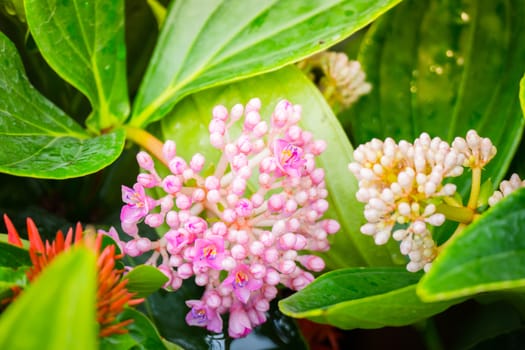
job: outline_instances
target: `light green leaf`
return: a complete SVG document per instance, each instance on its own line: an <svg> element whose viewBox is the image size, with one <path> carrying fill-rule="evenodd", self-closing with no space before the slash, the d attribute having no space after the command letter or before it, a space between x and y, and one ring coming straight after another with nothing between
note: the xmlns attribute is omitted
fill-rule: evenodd
<svg viewBox="0 0 525 350"><path fill-rule="evenodd" d="M525 230L525 189L521 189L507 197L486 212L450 242L433 263L432 268L422 279L417 289L418 295L425 300L432 301L443 300L472 295L483 292L501 290L525 286L525 240L522 235Z"/></svg>
<svg viewBox="0 0 525 350"><path fill-rule="evenodd" d="M331 237L331 250L323 256L329 268L370 265L392 265L392 258L386 249L375 246L372 238L359 233L359 227L363 223L362 206L355 198L357 187L356 180L350 175L347 166L351 160L352 148L337 120L316 87L295 67L287 67L279 71L259 76L223 87L208 90L192 95L181 102L168 117L162 120L163 138L175 140L178 145L177 153L189 161L196 152L204 154L207 160L205 167L213 167L219 161L220 153L210 145L208 127L213 107L218 104L223 104L229 108L238 103L246 104L252 97L259 97L262 102L261 116L268 121L272 112L279 100L286 99L303 107L301 126L314 134L315 138L325 140L328 146L325 152L319 157L317 165L325 169L326 183L329 194L330 209L325 216L337 219L342 227L341 231Z"/></svg>
<svg viewBox="0 0 525 350"><path fill-rule="evenodd" d="M148 265L140 265L135 267L128 273L123 277L128 280L126 287L130 292L137 293L138 298L145 297L161 288L168 280L166 276L156 268L152 266Z"/></svg>
<svg viewBox="0 0 525 350"><path fill-rule="evenodd" d="M343 329L364 328L378 328L386 326L401 326L411 324L443 311L452 305L459 302L459 300L437 303L423 303L417 296L415 292L415 286L422 274L410 273L403 268L351 268L329 272L319 277L302 290L279 302L279 309L287 315L297 318L307 318L316 322L330 324Z"/></svg>
<svg viewBox="0 0 525 350"><path fill-rule="evenodd" d="M157 46L134 104L131 125L144 126L163 117L181 98L195 91L273 70L327 48L366 25L398 3L401 0L318 0L305 2L290 0L260 0L256 1L234 0L173 1L162 29Z"/></svg>
<svg viewBox="0 0 525 350"><path fill-rule="evenodd" d="M125 133L121 130L92 138L77 124L31 86L24 72L22 63L13 44L0 32L0 148L0 172L21 176L60 179L82 176L100 170L113 162L121 154L125 140Z"/></svg>
<svg viewBox="0 0 525 350"><path fill-rule="evenodd" d="M5 310L0 319L0 349L31 350L35 349L44 350L68 349L73 350L95 350L97 346L96 297L96 261L95 254L85 248L76 248L58 256L26 290Z"/></svg>
<svg viewBox="0 0 525 350"><path fill-rule="evenodd" d="M412 141L424 131L450 142L457 136L464 137L469 129L475 129L482 137L489 137L498 149L498 154L484 170L484 180L491 178L495 187L503 177L518 146L525 123L520 110L518 95L519 82L525 70L525 23L522 19L525 15L525 2L518 0L498 0L490 1L468 0L461 1L447 0L407 0L377 21L363 40L359 57L373 90L370 94L362 98L348 114L341 117L345 122L350 122L354 140L359 144L369 141L372 137ZM469 173L458 182L460 191L464 196L470 185Z"/></svg>
<svg viewBox="0 0 525 350"><path fill-rule="evenodd" d="M124 39L124 0L96 1L73 0L69 1L50 1L26 0L25 5L27 20L31 33L43 56L52 68L63 78L87 96L91 103L93 110L86 123L91 130L97 133L122 124L129 112L126 76L126 51Z"/></svg>

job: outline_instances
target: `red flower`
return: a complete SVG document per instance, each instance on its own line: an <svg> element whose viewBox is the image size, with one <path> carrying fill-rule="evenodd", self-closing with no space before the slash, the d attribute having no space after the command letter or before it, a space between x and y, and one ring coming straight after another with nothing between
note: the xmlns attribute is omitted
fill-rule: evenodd
<svg viewBox="0 0 525 350"><path fill-rule="evenodd" d="M76 244L82 244L96 252L98 257L97 262L98 273L97 308L97 320L100 326L99 336L103 337L114 334L127 332L126 326L134 321L131 319L116 323L116 318L124 309L125 305L132 306L141 303L145 299L133 298L135 293L130 293L126 288L127 279L122 279L123 269L115 269L115 261L122 258L121 254L115 256L115 245L106 246L101 252L102 235L90 236L84 236L82 226L78 222L74 231L71 227L64 238L63 233L59 230L54 241L50 242L43 242L36 226L31 218L27 218L27 227L29 243L29 254L33 265L27 272L28 281L33 281L48 264L59 254ZM8 242L16 246L22 247L22 242L16 229L8 217L4 213L4 220L8 233ZM21 291L16 286L13 290L13 296L9 301L13 300Z"/></svg>

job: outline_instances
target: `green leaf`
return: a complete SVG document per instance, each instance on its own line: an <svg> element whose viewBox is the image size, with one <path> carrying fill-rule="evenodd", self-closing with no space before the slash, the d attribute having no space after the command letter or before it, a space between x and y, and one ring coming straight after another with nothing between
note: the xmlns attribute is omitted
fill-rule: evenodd
<svg viewBox="0 0 525 350"><path fill-rule="evenodd" d="M125 140L125 131L120 130L91 139L84 130L31 86L24 72L22 63L13 44L0 32L0 146L2 150L0 154L0 172L21 176L58 179L76 177L95 172L109 165L121 154Z"/></svg>
<svg viewBox="0 0 525 350"><path fill-rule="evenodd" d="M362 206L355 198L358 183L349 173L347 166L351 160L352 148L337 120L316 87L295 67L288 67L281 70L256 77L223 87L208 90L192 95L181 102L161 123L164 139L173 139L180 145L177 149L178 154L188 160L197 152L204 154L207 160L204 168L214 166L219 161L220 153L210 145L208 127L213 107L218 104L224 104L228 109L238 103L247 103L252 97L259 97L262 102L261 117L268 120L278 101L284 98L302 106L301 126L314 134L315 138L325 140L329 146L318 160L317 165L325 169L326 185L330 195L328 199L331 207L324 216L337 219L343 228L330 238L332 245L331 250L323 255L329 268L370 265L392 265L392 257L386 249L375 246L372 238L359 233L359 226L363 223Z"/></svg>
<svg viewBox="0 0 525 350"><path fill-rule="evenodd" d="M415 287L422 274L409 272L402 268L352 268L333 271L322 275L302 290L279 302L279 308L284 314L297 318L307 318L316 322L330 324L343 329L363 328L367 329L388 326L401 326L410 324L441 312L461 300L436 303L424 303L416 296Z"/></svg>
<svg viewBox="0 0 525 350"><path fill-rule="evenodd" d="M93 350L97 348L96 297L96 261L94 253L84 248L75 248L56 257L35 281L5 310L0 319L0 349L6 349L29 350L38 349L42 350L71 349Z"/></svg>
<svg viewBox="0 0 525 350"><path fill-rule="evenodd" d="M91 103L93 110L86 123L90 129L97 133L103 130L120 125L129 113L126 76L126 51L124 39L124 0L102 1L86 1L82 0L62 1L25 0L25 5L27 20L31 33L43 56L52 68L63 78L87 96Z"/></svg>
<svg viewBox="0 0 525 350"><path fill-rule="evenodd" d="M366 25L398 3L401 0L362 0L358 2L347 0L319 0L304 2L289 0L244 1L240 0L201 0L197 1L177 1L172 3L162 28L156 49L134 104L131 124L141 127L160 119L183 97L193 92L276 69L320 51L342 40Z"/></svg>
<svg viewBox="0 0 525 350"><path fill-rule="evenodd" d="M29 255L27 250L18 247L8 243L0 241L0 266L4 267L17 268L21 266L28 266L32 265ZM5 234L0 236L6 236Z"/></svg>
<svg viewBox="0 0 525 350"><path fill-rule="evenodd" d="M524 118L525 116L525 76L524 74L522 79L521 77L520 86L520 100L521 110L523 114Z"/></svg>
<svg viewBox="0 0 525 350"><path fill-rule="evenodd" d="M417 289L418 295L425 300L431 301L444 300L490 291L494 291L525 286L525 241L522 236L525 231L525 189L520 189L505 198L499 203L487 211L450 242L433 263L432 268L422 279Z"/></svg>
<svg viewBox="0 0 525 350"><path fill-rule="evenodd" d="M152 266L148 265L140 265L135 267L128 273L123 277L128 280L126 287L128 291L136 293L139 298L145 297L153 293L163 286L168 280L166 276L156 268Z"/></svg>
<svg viewBox="0 0 525 350"><path fill-rule="evenodd" d="M133 309L127 308L117 317L117 322L121 322L129 319L133 319L132 323L126 327L129 332L124 334L115 334L101 339L100 350L125 350L129 349L138 350L147 350L152 349L159 350L166 349L166 347L161 339L157 330L150 320L143 314Z"/></svg>
<svg viewBox="0 0 525 350"><path fill-rule="evenodd" d="M4 288L8 285L12 286L16 285L20 286L24 286L27 284L26 269L25 267L16 269L0 266L0 289Z"/></svg>
<svg viewBox="0 0 525 350"><path fill-rule="evenodd" d="M450 142L457 136L464 137L469 129L475 129L482 137L489 137L498 149L498 154L484 170L484 179L491 178L495 187L505 174L522 135L524 122L517 97L520 79L525 71L525 23L522 19L525 15L525 2L517 0L478 1L432 0L427 1L407 0L377 21L363 40L359 57L373 90L370 94L362 98L352 110L341 118L351 122L352 137L358 145L375 137L383 139L389 137L411 141L424 131ZM458 182L460 191L464 196L471 184L468 175Z"/></svg>

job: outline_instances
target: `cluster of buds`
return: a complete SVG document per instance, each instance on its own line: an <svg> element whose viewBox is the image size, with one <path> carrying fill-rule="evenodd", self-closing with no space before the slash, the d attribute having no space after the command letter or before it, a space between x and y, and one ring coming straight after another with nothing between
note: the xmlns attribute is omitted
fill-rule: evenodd
<svg viewBox="0 0 525 350"><path fill-rule="evenodd" d="M316 80L315 74L318 69L322 74L317 85L329 103L337 113L341 109L345 109L358 100L361 96L369 93L372 88L371 84L365 81L366 76L359 62L354 60L349 60L346 54L339 52L324 51L308 58L298 64L301 69L305 71L314 80Z"/></svg>
<svg viewBox="0 0 525 350"><path fill-rule="evenodd" d="M525 187L525 180L521 180L518 174L512 174L509 180L505 180L501 182L500 186L500 190L495 191L492 196L488 200L488 205L493 206L496 204L502 199L510 194L520 188Z"/></svg>
<svg viewBox="0 0 525 350"><path fill-rule="evenodd" d="M456 186L451 183L443 183L446 178L456 177L462 174L464 167L481 170L495 154L496 150L489 139L480 137L475 131L470 130L465 139L457 137L451 145L437 137L432 138L426 133L421 134L412 144L406 141L400 141L398 145L393 139L388 138L384 141L375 139L358 147L354 152L354 162L349 164L349 169L359 181L359 189L356 194L357 199L365 204L364 215L368 222L361 227L361 233L373 236L376 244L385 244L391 236L400 243L400 252L410 258L406 269L414 272L423 269L427 271L439 251L432 237L431 226L441 226L446 219L446 215L438 210L446 198L450 198L456 193Z"/></svg>
<svg viewBox="0 0 525 350"><path fill-rule="evenodd" d="M337 220L321 219L328 207L323 168L316 168L315 157L321 154L327 145L324 141L315 140L310 132L302 130L298 125L302 108L287 101L280 101L272 113L270 123L260 119L260 99L251 99L246 106L236 105L229 111L223 106L215 106L209 128L211 145L222 153L215 167L205 167L205 156L196 153L189 162L178 156L175 143L169 140L163 144L163 162L168 166L170 173L162 178L156 170L153 159L143 150L137 156L138 164L143 171L132 188L122 186L123 207L121 213L122 230L132 238L128 242L120 242L125 253L131 256L151 254L147 263L158 267L169 279L165 287L177 290L185 279L193 277L196 284L206 288L200 300L189 300L186 304L191 309L186 316L187 324L204 327L213 332L221 332L223 327L221 315L229 312L229 336L244 337L256 326L264 322L271 300L276 297L278 283L295 290L300 290L313 280L313 276L308 270L318 272L324 268L324 261L316 255L302 254L301 251L326 251L329 247L327 236L340 230ZM167 229L155 242L140 235L138 225L139 221L159 230ZM242 127L232 127L242 123Z"/></svg>

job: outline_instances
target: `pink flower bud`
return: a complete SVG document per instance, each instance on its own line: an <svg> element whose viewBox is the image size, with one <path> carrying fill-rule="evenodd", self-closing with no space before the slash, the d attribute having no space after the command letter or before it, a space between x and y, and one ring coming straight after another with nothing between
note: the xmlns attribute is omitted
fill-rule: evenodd
<svg viewBox="0 0 525 350"><path fill-rule="evenodd" d="M221 134L217 132L210 134L210 144L214 147L218 149L222 149L225 145L224 136Z"/></svg>
<svg viewBox="0 0 525 350"><path fill-rule="evenodd" d="M191 161L190 162L190 166L193 171L197 173L201 171L205 162L205 159L203 155L199 153L198 153L193 156Z"/></svg>
<svg viewBox="0 0 525 350"><path fill-rule="evenodd" d="M228 111L225 106L221 105L218 105L214 107L212 113L214 119L219 119L217 120L225 121L228 117Z"/></svg>
<svg viewBox="0 0 525 350"><path fill-rule="evenodd" d="M142 168L146 170L151 171L154 169L154 163L150 155L144 151L140 151L137 155L137 159L138 165Z"/></svg>
<svg viewBox="0 0 525 350"><path fill-rule="evenodd" d="M176 205L179 209L184 210L191 208L192 202L190 198L186 195L180 193L177 197L176 200Z"/></svg>
<svg viewBox="0 0 525 350"><path fill-rule="evenodd" d="M169 168L172 173L176 175L181 175L187 167L187 165L183 158L178 157L174 157L169 163Z"/></svg>
<svg viewBox="0 0 525 350"><path fill-rule="evenodd" d="M170 160L176 156L176 146L175 142L171 140L167 140L164 144L162 150L163 157L169 162Z"/></svg>
<svg viewBox="0 0 525 350"><path fill-rule="evenodd" d="M160 214L150 214L145 217L145 223L149 226L155 228L160 226L161 225L162 225L164 217Z"/></svg>
<svg viewBox="0 0 525 350"><path fill-rule="evenodd" d="M280 212L283 207L284 204L284 200L282 196L283 195L275 194L271 196L268 201L268 208L270 211L271 212Z"/></svg>
<svg viewBox="0 0 525 350"><path fill-rule="evenodd" d="M223 120L217 119L213 118L215 119L212 119L209 125L208 129L211 135L212 134L217 133L217 134L224 135L226 128L225 122Z"/></svg>
<svg viewBox="0 0 525 350"><path fill-rule="evenodd" d="M158 183L155 177L151 174L142 173L137 176L137 182L146 188L151 188L155 187Z"/></svg>
<svg viewBox="0 0 525 350"><path fill-rule="evenodd" d="M162 182L162 187L166 193L173 194L175 194L181 190L182 186L182 181L177 176L173 175L167 175Z"/></svg>

